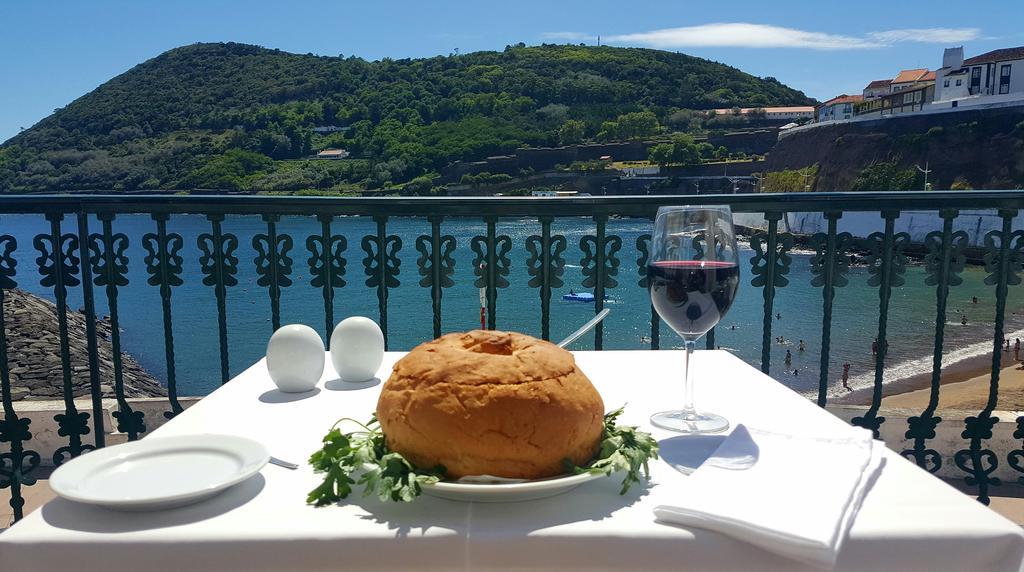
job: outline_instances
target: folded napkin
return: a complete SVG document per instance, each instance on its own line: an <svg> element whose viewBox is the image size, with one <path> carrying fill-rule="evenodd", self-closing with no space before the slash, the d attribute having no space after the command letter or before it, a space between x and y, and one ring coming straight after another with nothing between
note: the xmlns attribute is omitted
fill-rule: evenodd
<svg viewBox="0 0 1024 572"><path fill-rule="evenodd" d="M687 478L675 495L674 504L658 506L653 510L659 521L715 531L784 556L823 568L832 568L842 544L869 488L881 469L883 443L874 441L869 430L850 428L831 436L788 435L752 429L739 425L708 459Z"/></svg>

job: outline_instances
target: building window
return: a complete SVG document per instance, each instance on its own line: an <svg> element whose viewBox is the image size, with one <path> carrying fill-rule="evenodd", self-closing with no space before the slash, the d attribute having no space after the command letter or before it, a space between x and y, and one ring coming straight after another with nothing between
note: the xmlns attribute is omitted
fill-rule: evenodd
<svg viewBox="0 0 1024 572"><path fill-rule="evenodd" d="M981 88L981 79L982 67L974 67L971 72L970 85L970 93L975 94L979 92ZM988 86L988 80L986 77L986 86Z"/></svg>
<svg viewBox="0 0 1024 572"><path fill-rule="evenodd" d="M957 78L955 85L957 86L961 86L962 84L962 80L958 79Z"/></svg>
<svg viewBox="0 0 1024 572"><path fill-rule="evenodd" d="M948 79L944 81L943 86L947 88L950 86L950 82Z"/></svg>
<svg viewBox="0 0 1024 572"><path fill-rule="evenodd" d="M999 89L998 94L1005 94L1009 93L1010 82L1011 66L1010 64L1005 64L1000 67Z"/></svg>

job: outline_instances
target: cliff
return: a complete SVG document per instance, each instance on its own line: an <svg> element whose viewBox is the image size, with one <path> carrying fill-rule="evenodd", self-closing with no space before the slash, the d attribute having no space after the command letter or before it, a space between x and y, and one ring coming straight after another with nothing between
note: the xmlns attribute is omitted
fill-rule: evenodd
<svg viewBox="0 0 1024 572"><path fill-rule="evenodd" d="M930 166L929 180L935 190L952 188L955 181L974 189L1012 189L1024 186L1024 107L1017 107L936 114L899 116L879 120L823 126L792 133L783 137L769 154L766 163L768 171L798 169L815 164L820 165L813 191L848 191L863 170L880 163L892 163L899 169L915 170L915 165Z"/></svg>

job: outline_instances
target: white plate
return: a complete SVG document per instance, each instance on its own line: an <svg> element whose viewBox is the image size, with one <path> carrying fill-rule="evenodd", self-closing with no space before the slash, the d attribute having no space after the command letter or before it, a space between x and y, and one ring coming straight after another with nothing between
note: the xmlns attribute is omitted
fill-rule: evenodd
<svg viewBox="0 0 1024 572"><path fill-rule="evenodd" d="M570 475L516 483L474 483L440 482L422 487L424 494L445 499L468 502L513 502L533 500L554 496L571 490L584 483L605 476L586 473Z"/></svg>
<svg viewBox="0 0 1024 572"><path fill-rule="evenodd" d="M254 475L268 462L269 454L262 444L243 437L227 435L203 434L197 435L145 439L92 451L63 464L50 476L49 485L57 495L70 500L114 509L135 511L164 509L193 503L211 496Z"/></svg>

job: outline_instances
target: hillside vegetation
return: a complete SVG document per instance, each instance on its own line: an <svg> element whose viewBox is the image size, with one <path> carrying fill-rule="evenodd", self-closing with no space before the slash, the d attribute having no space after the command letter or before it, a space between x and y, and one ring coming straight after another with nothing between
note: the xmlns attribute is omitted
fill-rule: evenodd
<svg viewBox="0 0 1024 572"><path fill-rule="evenodd" d="M453 161L478 159L524 147L645 137L667 130L687 130L695 119L692 109L809 104L811 99L771 78L758 78L718 63L681 54L646 49L573 46L509 46L503 51L421 59L366 61L362 59L293 54L245 44L194 44L171 50L114 78L0 146L0 192L100 189L120 190L190 188L285 191L389 186L420 178L421 183ZM295 161L326 147L349 149L354 161ZM324 135L313 134L313 126L336 126L345 130Z"/></svg>

